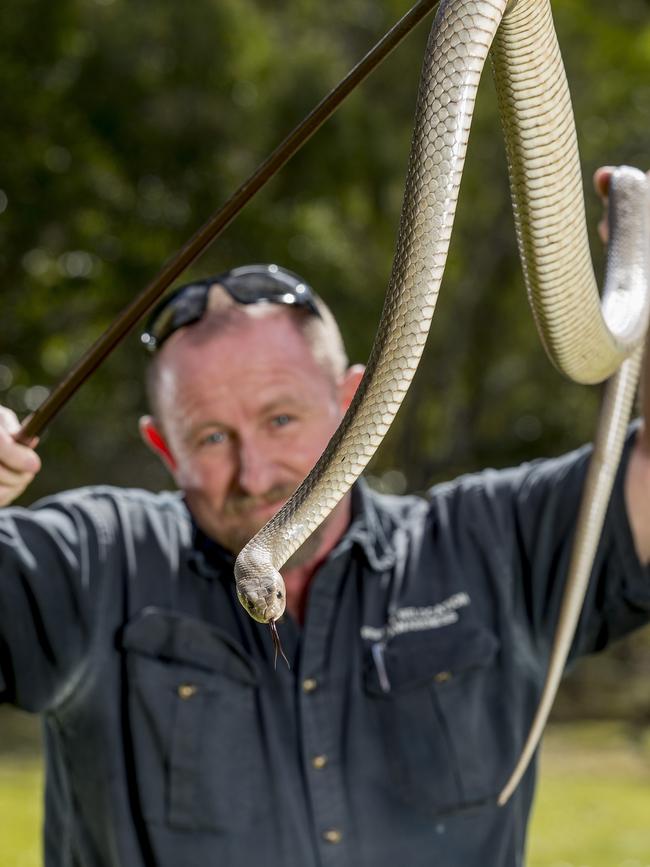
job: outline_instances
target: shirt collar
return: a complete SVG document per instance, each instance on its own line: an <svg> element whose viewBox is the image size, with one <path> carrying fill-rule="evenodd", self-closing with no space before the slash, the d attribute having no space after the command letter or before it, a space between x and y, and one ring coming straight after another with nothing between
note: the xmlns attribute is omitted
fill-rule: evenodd
<svg viewBox="0 0 650 867"><path fill-rule="evenodd" d="M216 578L224 574L232 575L235 561L235 555L226 549L222 545L205 534L196 523L192 515L192 533L191 546L187 554L187 562L191 569L203 577L210 578Z"/></svg>
<svg viewBox="0 0 650 867"><path fill-rule="evenodd" d="M360 478L352 488L352 500L351 505L352 519L347 531L330 556L334 556L352 548L356 544L363 552L370 567L375 571L384 571L393 567L396 559L395 552L387 533L380 519L376 501L377 496L370 488L364 479Z"/></svg>

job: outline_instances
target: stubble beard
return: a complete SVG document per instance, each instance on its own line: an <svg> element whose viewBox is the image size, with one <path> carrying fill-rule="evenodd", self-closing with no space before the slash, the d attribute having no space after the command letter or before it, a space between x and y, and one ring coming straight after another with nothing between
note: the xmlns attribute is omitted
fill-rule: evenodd
<svg viewBox="0 0 650 867"><path fill-rule="evenodd" d="M245 546L268 521L263 522L247 520L251 510L262 505L271 504L279 501L286 502L296 490L296 486L276 485L261 497L253 497L243 494L231 495L224 510L224 514L231 519L241 517L241 521L238 525L234 523L228 532L219 539L222 545L237 556ZM329 522L329 515L290 557L282 567L283 571L305 566L316 554L321 545L325 530Z"/></svg>
<svg viewBox="0 0 650 867"><path fill-rule="evenodd" d="M296 490L297 485L279 484L274 486L262 496L254 496L244 493L232 493L224 505L223 516L228 522L228 529L221 532L219 540L222 545L237 556L245 546L271 518L262 521L253 515L255 509L280 502L284 504Z"/></svg>

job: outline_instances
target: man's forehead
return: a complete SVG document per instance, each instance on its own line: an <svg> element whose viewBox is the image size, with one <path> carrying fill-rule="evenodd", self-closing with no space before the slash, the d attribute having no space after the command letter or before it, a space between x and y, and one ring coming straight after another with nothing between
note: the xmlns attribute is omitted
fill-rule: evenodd
<svg viewBox="0 0 650 867"><path fill-rule="evenodd" d="M168 383L179 378L184 378L203 369L209 369L217 375L221 367L234 368L233 375L256 366L272 365L300 371L306 368L315 372L319 366L308 343L288 313L281 309L272 311L263 317L244 317L230 322L227 327L209 330L209 323L200 323L174 335L162 349L160 361L160 373L162 380Z"/></svg>
<svg viewBox="0 0 650 867"><path fill-rule="evenodd" d="M289 309L274 305L261 303L245 307L239 306L231 308L225 313L209 313L199 322L177 332L168 342L169 348L182 355L186 353L217 353L224 344L240 345L249 341L261 353L272 348L278 340L290 340L297 346L303 344L305 351L309 352L309 348Z"/></svg>

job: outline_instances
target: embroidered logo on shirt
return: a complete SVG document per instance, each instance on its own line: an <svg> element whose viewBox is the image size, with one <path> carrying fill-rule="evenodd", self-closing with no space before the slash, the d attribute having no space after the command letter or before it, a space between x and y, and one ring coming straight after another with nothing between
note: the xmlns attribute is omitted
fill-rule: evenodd
<svg viewBox="0 0 650 867"><path fill-rule="evenodd" d="M437 604L432 606L417 607L413 606L396 609L390 616L387 624L383 627L361 626L361 637L366 640L377 641L390 638L398 634L435 629L456 623L459 618L458 610L469 605L471 601L469 595L465 592L459 592Z"/></svg>

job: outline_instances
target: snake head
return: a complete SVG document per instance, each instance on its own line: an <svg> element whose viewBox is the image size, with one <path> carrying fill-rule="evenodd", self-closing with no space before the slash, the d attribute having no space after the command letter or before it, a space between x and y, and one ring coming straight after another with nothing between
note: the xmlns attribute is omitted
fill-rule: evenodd
<svg viewBox="0 0 650 867"><path fill-rule="evenodd" d="M282 649L276 621L284 614L286 603L286 592L284 582L281 575L275 568L262 558L240 553L235 565L235 580L238 599L249 615L258 622L269 625L275 653L274 664L276 666L279 653L290 668L289 662Z"/></svg>
<svg viewBox="0 0 650 867"><path fill-rule="evenodd" d="M239 601L253 619L261 623L267 623L278 620L284 612L286 604L286 594L283 580L279 572L272 570L270 574L264 575L257 575L254 580L238 580L237 585L237 593Z"/></svg>

